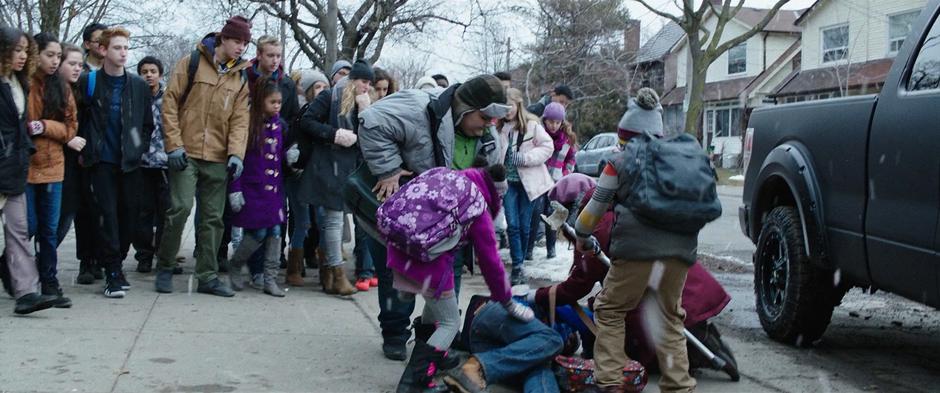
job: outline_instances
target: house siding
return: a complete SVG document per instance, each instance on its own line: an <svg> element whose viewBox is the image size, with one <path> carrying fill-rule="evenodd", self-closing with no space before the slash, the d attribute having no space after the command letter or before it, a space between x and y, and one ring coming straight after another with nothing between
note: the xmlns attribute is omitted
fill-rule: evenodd
<svg viewBox="0 0 940 393"><path fill-rule="evenodd" d="M889 53L888 16L914 10L924 9L927 0L829 0L819 4L806 19L803 23L803 36L802 69L809 70L829 67L846 64L846 60L822 63L822 29L847 23L849 27L848 60L853 63L860 63L894 56Z"/></svg>

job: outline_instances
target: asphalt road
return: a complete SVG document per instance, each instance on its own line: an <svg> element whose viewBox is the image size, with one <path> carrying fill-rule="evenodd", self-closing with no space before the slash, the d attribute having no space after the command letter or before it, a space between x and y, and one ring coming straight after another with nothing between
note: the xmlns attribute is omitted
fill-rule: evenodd
<svg viewBox="0 0 940 393"><path fill-rule="evenodd" d="M716 320L735 353L743 378L740 386L713 381L715 374L708 372L700 377L701 391L734 391L799 392L940 392L940 313L933 309L888 293L865 294L859 289L853 289L845 297L842 305L835 310L831 325L821 340L813 348L801 349L771 341L764 333L755 312L751 258L755 246L742 234L738 224L737 208L740 204L740 188L722 187L719 192L724 210L723 217L705 228L700 237L700 249L706 264L734 299Z"/></svg>

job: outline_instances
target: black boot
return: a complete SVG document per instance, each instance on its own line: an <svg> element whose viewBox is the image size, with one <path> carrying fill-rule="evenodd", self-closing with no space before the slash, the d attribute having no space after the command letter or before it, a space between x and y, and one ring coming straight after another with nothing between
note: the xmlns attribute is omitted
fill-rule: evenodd
<svg viewBox="0 0 940 393"><path fill-rule="evenodd" d="M76 279L76 282L81 285L89 285L94 283L95 277L93 270L94 270L94 266L93 262L81 260L80 263L80 269L79 274Z"/></svg>
<svg viewBox="0 0 940 393"><path fill-rule="evenodd" d="M422 323L422 317L418 316L413 321L413 327L415 334L416 341L427 342L436 329L435 324L426 324ZM440 363L438 368L442 371L456 367L460 363L460 358L456 354L452 354L449 352L445 352L444 358Z"/></svg>
<svg viewBox="0 0 940 393"><path fill-rule="evenodd" d="M423 341L417 340L408 363L397 386L396 393L439 393L451 391L436 376L438 369L438 365L442 362L445 352L438 351Z"/></svg>
<svg viewBox="0 0 940 393"><path fill-rule="evenodd" d="M56 300L52 307L59 308L69 308L73 305L70 299L64 296L60 286L56 283L52 284L47 284L43 283L41 286L41 294L45 296L52 296L56 297Z"/></svg>
<svg viewBox="0 0 940 393"><path fill-rule="evenodd" d="M104 279L104 269L103 265L100 264L93 260L90 262L91 270L91 271L95 280L99 280Z"/></svg>

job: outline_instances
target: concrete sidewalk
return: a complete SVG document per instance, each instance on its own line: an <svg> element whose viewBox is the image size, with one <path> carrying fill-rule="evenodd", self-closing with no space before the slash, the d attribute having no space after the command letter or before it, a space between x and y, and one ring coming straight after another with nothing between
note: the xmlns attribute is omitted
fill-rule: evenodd
<svg viewBox="0 0 940 393"><path fill-rule="evenodd" d="M60 248L60 277L65 293L74 301L72 309L51 309L23 317L12 315L13 299L0 298L0 392L393 392L405 363L385 359L381 352L381 340L377 323L378 305L376 289L344 299L323 294L316 285L316 273L310 270L305 287L291 289L286 298L275 298L248 288L231 299L200 294L187 292L193 267L192 257L184 264L185 274L175 277L175 294L159 294L153 291L154 274L135 273L136 262L129 256L124 265L132 288L124 299L107 299L102 294L102 282L86 286L73 284L78 268L70 236ZM758 392L766 389L745 380L735 385L718 373L705 372L698 392ZM488 292L480 275L465 278L460 304L466 304L471 294ZM189 227L181 254L191 256L194 241ZM656 392L654 377L646 391Z"/></svg>

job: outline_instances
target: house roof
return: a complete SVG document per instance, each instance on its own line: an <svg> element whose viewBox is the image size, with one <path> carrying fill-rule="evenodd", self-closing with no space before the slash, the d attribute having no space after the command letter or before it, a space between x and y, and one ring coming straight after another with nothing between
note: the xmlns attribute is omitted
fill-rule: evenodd
<svg viewBox="0 0 940 393"><path fill-rule="evenodd" d="M843 84L848 88L868 87L873 88L884 83L893 62L894 58L884 58L861 63L853 63L847 66L842 65L809 70L795 71L788 76L775 90L771 96L779 96L803 94L839 89Z"/></svg>
<svg viewBox="0 0 940 393"><path fill-rule="evenodd" d="M762 31L769 32L796 33L800 33L800 29L795 23L805 10L779 10L775 16L768 23ZM763 9L747 7L743 7L735 16L739 21L749 26L754 26L758 24L771 9ZM716 9L721 9L723 0L710 0L711 6Z"/></svg>
<svg viewBox="0 0 940 393"><path fill-rule="evenodd" d="M810 7L804 10L796 20L794 23L796 25L800 25L808 16L810 14L814 11L815 11L818 6L822 4L822 0L816 0Z"/></svg>
<svg viewBox="0 0 940 393"><path fill-rule="evenodd" d="M703 101L705 102L738 99L743 92L756 77L745 77L722 81L707 83L704 88ZM685 95L685 86L679 87L673 89L663 97L661 101L663 106L673 105L682 103Z"/></svg>
<svg viewBox="0 0 940 393"><path fill-rule="evenodd" d="M679 25L672 21L665 25L639 49L637 57L634 63L642 63L659 60L666 56L670 51L683 37L685 33Z"/></svg>
<svg viewBox="0 0 940 393"><path fill-rule="evenodd" d="M801 40L796 40L791 46L786 49L782 55L773 63L762 72L746 87L745 92L749 95L754 91L758 89L767 81L779 72L780 69L786 64L793 61L794 56L801 54ZM776 86L768 86L768 88L776 88ZM789 79L790 74L786 75Z"/></svg>
<svg viewBox="0 0 940 393"><path fill-rule="evenodd" d="M771 19L762 31L769 32L792 33L801 33L801 28L794 23L801 14L801 11L793 10L779 10L775 16ZM743 7L734 18L750 26L755 26L764 18L769 11L768 9L759 9Z"/></svg>

